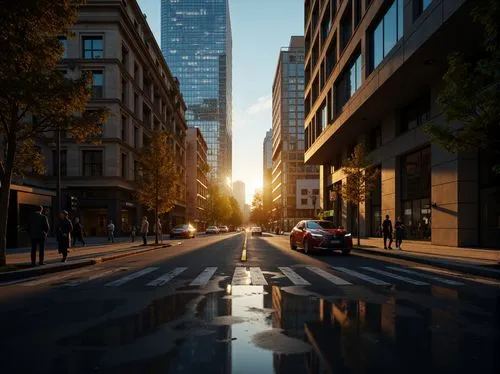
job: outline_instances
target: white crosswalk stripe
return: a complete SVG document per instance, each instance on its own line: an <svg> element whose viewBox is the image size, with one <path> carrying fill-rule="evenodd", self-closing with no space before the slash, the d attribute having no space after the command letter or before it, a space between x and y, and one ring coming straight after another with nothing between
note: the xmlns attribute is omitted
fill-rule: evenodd
<svg viewBox="0 0 500 374"><path fill-rule="evenodd" d="M294 285L301 286L305 286L310 285L310 283L299 275L289 267L279 267L279 269Z"/></svg>
<svg viewBox="0 0 500 374"><path fill-rule="evenodd" d="M152 281L148 283L147 282L147 286L153 287L157 287L162 286L166 284L171 280L186 270L187 270L187 267L179 267L179 268L172 269L174 270L168 272Z"/></svg>
<svg viewBox="0 0 500 374"><path fill-rule="evenodd" d="M383 275L387 277L393 278L401 281L415 285L422 286L426 286L430 285L428 283L416 280L402 276L390 273L382 270L369 267L362 267L362 270L363 269Z"/></svg>
<svg viewBox="0 0 500 374"><path fill-rule="evenodd" d="M115 287L120 286L130 281L140 277L144 275L154 271L158 269L158 267L148 267L134 273L132 273L126 276L105 284L105 286L110 287Z"/></svg>
<svg viewBox="0 0 500 374"><path fill-rule="evenodd" d="M71 281L65 284L64 286L71 287L75 287L80 285L84 283L90 282L90 281L105 277L114 273L121 271L127 270L127 268L113 268L100 273L95 274L90 276L86 278L82 278Z"/></svg>
<svg viewBox="0 0 500 374"><path fill-rule="evenodd" d="M251 284L254 285L259 286L268 285L268 284L260 268L258 267L250 267Z"/></svg>
<svg viewBox="0 0 500 374"><path fill-rule="evenodd" d="M211 278L215 273L217 271L217 267L207 267L188 285L193 286L204 286L208 283Z"/></svg>
<svg viewBox="0 0 500 374"><path fill-rule="evenodd" d="M348 269L344 267L332 267L334 270L342 272L365 281L376 285L379 285L386 286L391 284L389 283L358 272L353 270Z"/></svg>
<svg viewBox="0 0 500 374"><path fill-rule="evenodd" d="M326 279L332 283L336 285L350 285L353 284L343 279L314 266L307 266L307 269Z"/></svg>
<svg viewBox="0 0 500 374"><path fill-rule="evenodd" d="M26 282L20 284L23 286L36 286L48 283L54 282L72 277L73 276L89 272L93 269L86 268L85 269L81 269L76 271L74 271L67 273L63 273L65 272L52 276L43 278L39 278Z"/></svg>
<svg viewBox="0 0 500 374"><path fill-rule="evenodd" d="M423 278L428 279L446 284L456 286L460 286L464 285L464 283L432 275L424 273L422 273L410 270L391 266L387 266L387 268L393 270L406 273L409 274L418 276Z"/></svg>
<svg viewBox="0 0 500 374"><path fill-rule="evenodd" d="M250 276L245 267L239 266L234 268L235 269L232 280L232 285L249 285L251 284L251 280Z"/></svg>

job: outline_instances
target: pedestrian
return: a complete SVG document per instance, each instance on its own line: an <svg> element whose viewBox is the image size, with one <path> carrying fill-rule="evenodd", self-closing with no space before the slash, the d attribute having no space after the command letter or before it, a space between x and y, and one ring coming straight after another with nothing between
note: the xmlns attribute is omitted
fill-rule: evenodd
<svg viewBox="0 0 500 374"><path fill-rule="evenodd" d="M396 249L402 250L401 246L404 234L404 226L401 220L401 217L398 216L396 221L395 224L395 235Z"/></svg>
<svg viewBox="0 0 500 374"><path fill-rule="evenodd" d="M115 226L112 220L110 218L109 223L107 226L108 240L108 242L114 243L114 236Z"/></svg>
<svg viewBox="0 0 500 374"><path fill-rule="evenodd" d="M34 266L36 265L36 252L39 247L39 265L44 265L44 254L47 235L49 231L49 224L46 216L43 214L44 208L41 206L30 218L28 228L28 230L31 242L31 265Z"/></svg>
<svg viewBox="0 0 500 374"><path fill-rule="evenodd" d="M133 224L131 227L131 242L135 242L136 230L136 228Z"/></svg>
<svg viewBox="0 0 500 374"><path fill-rule="evenodd" d="M144 216L142 220L141 227L141 232L143 240L143 244L146 245L147 245L147 236L149 229L149 224L148 220L146 216Z"/></svg>
<svg viewBox="0 0 500 374"><path fill-rule="evenodd" d="M83 237L83 226L80 222L79 218L75 216L73 227L73 239L72 244L73 248L76 244L77 239L78 240L82 243L83 247L87 246Z"/></svg>
<svg viewBox="0 0 500 374"><path fill-rule="evenodd" d="M68 218L68 212L64 210L64 211L60 212L60 218L57 229L58 252L62 255L62 262L66 262L67 257L68 253L71 243L71 235L73 230L73 226L71 222Z"/></svg>
<svg viewBox="0 0 500 374"><path fill-rule="evenodd" d="M158 237L160 241L160 243L163 243L162 226L160 219L158 218L157 224L156 224L154 228L156 233L157 233Z"/></svg>
<svg viewBox="0 0 500 374"><path fill-rule="evenodd" d="M392 234L393 232L393 228L391 220L389 219L389 215L386 215L384 220L382 224L382 231L383 235L384 249L392 249L391 244L392 246L393 238ZM387 239L389 239L389 245L387 248Z"/></svg>

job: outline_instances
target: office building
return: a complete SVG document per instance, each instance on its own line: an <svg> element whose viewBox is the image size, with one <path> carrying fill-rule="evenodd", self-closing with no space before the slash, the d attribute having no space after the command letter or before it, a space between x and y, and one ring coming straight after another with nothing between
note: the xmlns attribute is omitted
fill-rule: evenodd
<svg viewBox="0 0 500 374"><path fill-rule="evenodd" d="M233 191L233 195L237 202L242 212L244 211L245 201L246 194L245 183L241 181L234 181L232 187Z"/></svg>
<svg viewBox="0 0 500 374"><path fill-rule="evenodd" d="M273 85L272 132L272 160L273 164L272 181L273 227L288 231L301 219L312 218L311 213L314 209L312 202L316 203L319 192L319 182L318 167L314 165L304 165L304 36L292 36L288 47L281 48Z"/></svg>
<svg viewBox="0 0 500 374"><path fill-rule="evenodd" d="M367 146L373 167L381 169L381 177L370 199L361 206L360 231L363 236L378 235L382 217L389 215L393 223L398 215L403 219L407 239L430 240L434 244L452 246L499 246L500 237L498 197L500 193L498 178L493 177L487 156L476 152L451 154L432 144L421 129L427 123L443 124L446 119L436 100L443 85L443 75L448 68L447 58L453 51L472 52L475 45L481 45L482 33L471 17L474 0L449 0L335 1L305 0L305 129L306 143L305 162L310 165L321 165L321 208L332 213L331 219L353 231L356 226L356 209L343 201L334 191L345 182L342 167L355 145L362 142Z"/></svg>
<svg viewBox="0 0 500 374"><path fill-rule="evenodd" d="M173 73L181 82L181 90L187 105L186 119L190 127L199 127L208 145L208 160L210 167L210 177L225 187L232 177L232 43L230 18L228 0L161 0L161 29L162 51Z"/></svg>
<svg viewBox="0 0 500 374"><path fill-rule="evenodd" d="M187 133L187 140L186 151L187 155L186 168L186 191L187 219L193 225L200 231L206 229L206 216L208 185L208 179L207 175L208 169L208 164L207 157L208 147L199 128L188 128Z"/></svg>
<svg viewBox="0 0 500 374"><path fill-rule="evenodd" d="M272 210L272 128L266 132L266 135L263 142L263 203L264 211L270 214Z"/></svg>

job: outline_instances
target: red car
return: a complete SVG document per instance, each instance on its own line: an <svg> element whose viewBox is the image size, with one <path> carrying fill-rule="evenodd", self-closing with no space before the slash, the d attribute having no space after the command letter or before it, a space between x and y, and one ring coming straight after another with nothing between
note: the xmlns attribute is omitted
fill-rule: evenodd
<svg viewBox="0 0 500 374"><path fill-rule="evenodd" d="M305 254L315 251L328 251L339 250L345 255L349 254L352 249L353 244L351 234L342 228L336 228L332 221L310 220L305 220L299 222L292 230L290 237L290 248L295 250L299 247L303 247Z"/></svg>

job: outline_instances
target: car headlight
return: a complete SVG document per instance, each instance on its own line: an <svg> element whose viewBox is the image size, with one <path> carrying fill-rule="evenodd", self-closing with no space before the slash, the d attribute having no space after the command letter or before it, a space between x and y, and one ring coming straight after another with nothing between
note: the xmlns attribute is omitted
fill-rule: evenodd
<svg viewBox="0 0 500 374"><path fill-rule="evenodd" d="M313 234L315 233L311 234L313 236L311 237L319 238L323 238L323 235L321 234Z"/></svg>
<svg viewBox="0 0 500 374"><path fill-rule="evenodd" d="M353 235L350 233L348 233L343 236L345 237L350 237Z"/></svg>

